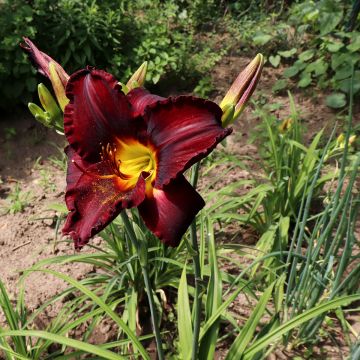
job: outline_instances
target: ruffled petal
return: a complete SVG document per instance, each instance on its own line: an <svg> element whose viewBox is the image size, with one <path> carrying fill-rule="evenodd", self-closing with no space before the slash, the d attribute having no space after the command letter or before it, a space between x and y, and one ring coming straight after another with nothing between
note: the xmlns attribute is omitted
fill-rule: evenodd
<svg viewBox="0 0 360 360"><path fill-rule="evenodd" d="M180 243L182 237L199 211L204 207L205 203L201 196L197 192L187 181L184 176L181 175L162 189L153 188L152 194L146 196L145 200L138 206L139 211L146 225L161 241L167 245L175 247Z"/></svg>
<svg viewBox="0 0 360 360"><path fill-rule="evenodd" d="M144 127L142 118L132 119L130 105L125 96L121 91L121 87L113 76L103 71L88 68L88 69L81 70L71 76L66 89L66 94L71 102L66 106L64 116L64 126L65 134L72 148L79 154L82 159L89 161L93 163L100 160L100 153L101 147L113 142L114 136L122 137L138 135Z"/></svg>
<svg viewBox="0 0 360 360"><path fill-rule="evenodd" d="M155 103L147 107L145 110L144 118L147 124L147 131L153 144L157 150L158 163L157 166L157 175L154 187L161 188L195 163L208 155L215 147L219 142L232 132L231 128L222 129L221 123L222 110L213 102L189 96L181 96L174 98L169 98L163 101Z"/></svg>
<svg viewBox="0 0 360 360"><path fill-rule="evenodd" d="M55 61L49 56L41 51L26 37L24 37L25 44L19 44L22 48L27 54L31 62L35 68L37 68L40 73L50 79L49 62L54 62L56 70L63 85L65 87L68 80L69 76L62 67L62 66Z"/></svg>
<svg viewBox="0 0 360 360"><path fill-rule="evenodd" d="M79 178L79 170L76 165L69 166L67 178L68 184L65 199L69 212L65 225L63 229L63 234L71 236L75 244L75 248L79 249L87 243L90 238L106 227L109 223L115 219L122 209L138 206L144 200L145 194L145 180L143 176L140 176L135 187L131 189L126 189L126 186L118 176L111 176L112 170L106 162L102 162L90 166L83 170ZM73 182L77 179L76 185Z"/></svg>
<svg viewBox="0 0 360 360"><path fill-rule="evenodd" d="M150 93L149 91L142 87L138 87L128 92L127 97L128 101L131 103L132 107L132 112L134 117L138 116L142 116L146 107L158 101L164 100L165 98Z"/></svg>
<svg viewBox="0 0 360 360"><path fill-rule="evenodd" d="M84 172L79 169L85 169L92 165L82 159L81 158L75 151L71 146L67 146L64 151L68 158L67 171L66 181L67 185L67 191L75 186L80 178L83 174Z"/></svg>

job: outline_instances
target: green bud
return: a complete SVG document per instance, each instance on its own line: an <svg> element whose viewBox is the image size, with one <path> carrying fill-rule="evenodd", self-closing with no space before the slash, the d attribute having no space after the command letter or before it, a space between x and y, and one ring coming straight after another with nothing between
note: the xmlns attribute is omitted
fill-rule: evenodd
<svg viewBox="0 0 360 360"><path fill-rule="evenodd" d="M49 63L49 68L50 78L56 97L62 111L63 112L64 112L65 106L69 103L69 99L66 96L65 92L65 88L61 79L58 73L56 65L53 61Z"/></svg>
<svg viewBox="0 0 360 360"><path fill-rule="evenodd" d="M120 84L122 88L121 89L124 94L127 95L130 90L128 89L130 88L126 87L128 86L120 82L118 83Z"/></svg>
<svg viewBox="0 0 360 360"><path fill-rule="evenodd" d="M45 116L45 112L37 105L33 103L28 103L28 107L30 111L35 118L36 115L40 115Z"/></svg>
<svg viewBox="0 0 360 360"><path fill-rule="evenodd" d="M227 104L224 108L223 110L223 114L221 119L222 125L224 128L228 126L232 121L234 116L235 110L235 106L232 104Z"/></svg>
<svg viewBox="0 0 360 360"><path fill-rule="evenodd" d="M37 121L47 127L51 127L51 120L48 115L48 113L44 112L39 106L33 103L29 103L28 106L28 107L30 111Z"/></svg>
<svg viewBox="0 0 360 360"><path fill-rule="evenodd" d="M220 104L220 106L224 113L225 113L228 106L231 105L235 106L235 111L232 120L228 124L236 120L244 109L246 105L254 91L260 78L262 70L264 63L264 59L262 54L257 54L256 56L238 76L235 80L229 90Z"/></svg>
<svg viewBox="0 0 360 360"><path fill-rule="evenodd" d="M127 87L129 91L135 88L143 86L143 85L145 82L146 75L147 71L147 62L145 61L136 71L131 77L127 83L126 86Z"/></svg>
<svg viewBox="0 0 360 360"><path fill-rule="evenodd" d="M48 114L50 120L50 124L55 126L58 127L62 128L63 127L59 124L62 124L62 112L57 104L56 100L53 97L47 88L42 83L38 85L38 92L40 101L43 107Z"/></svg>

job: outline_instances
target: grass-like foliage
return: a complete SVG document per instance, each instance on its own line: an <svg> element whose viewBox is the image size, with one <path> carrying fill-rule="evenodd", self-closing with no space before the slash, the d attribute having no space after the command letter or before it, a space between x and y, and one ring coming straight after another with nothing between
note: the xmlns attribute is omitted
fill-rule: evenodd
<svg viewBox="0 0 360 360"><path fill-rule="evenodd" d="M322 148L319 141L321 134L314 138L309 148L296 142L300 126L296 122L296 114L293 109L291 126L285 130L272 126L268 117L264 116L263 121L270 140L262 156L265 170L273 168L273 172L265 177L269 189L262 198L263 202L254 201L253 195L234 195L239 182L209 193L210 204L197 218L197 232L199 243L199 262L202 281L200 298L204 311L201 318L198 347L201 358L212 359L219 343L226 343L231 339L225 359L262 359L280 343L296 346L314 338L322 324L327 313L335 310L339 319L344 317L341 307L360 299L358 291L359 269L358 260L353 250L356 246L354 228L359 205L358 194L353 192L360 162L360 155L350 153L351 112L336 176L324 175L325 163L336 146L334 132L327 137L327 142ZM169 248L163 245L147 230L135 209L128 217L118 218L101 233L105 246L98 247L91 245L93 252L61 256L43 260L24 273L23 280L33 271L41 271L69 282L69 288L44 304L33 314L27 314L22 291L15 310L2 284L1 289L1 303L8 325L0 335L1 347L9 360L13 357L39 359L48 352L50 346L55 343L60 345L50 358L66 359L88 353L108 359L118 359L131 354L146 359L150 356L135 334L140 332L143 340L155 335L142 333L149 315L149 305L142 271L143 255L149 265L149 278L158 319L166 355L189 360L192 354L195 314L194 264L189 257L194 250L191 245L191 230L177 248ZM246 248L233 243L221 243L217 241L217 223L229 223L235 220L248 225L263 233L252 256ZM118 328L118 340L109 343L95 346L86 343L94 328L105 318L111 319ZM97 270L78 282L66 275L45 268L52 264L77 263L92 264ZM32 326L34 320L48 305L65 298L69 299L59 314L44 331L34 330ZM239 325L236 315L229 308L240 293L250 300L248 305L252 310L248 318ZM86 323L87 329L80 340L70 339L64 335ZM224 261L240 267L237 276L222 267ZM145 253L138 252L131 240L131 236L135 236L139 244L145 244ZM324 206L314 212L312 206L315 199L322 199ZM250 262L242 263L238 255L253 258ZM332 188L324 192L324 185L331 180ZM299 197L289 195L299 187ZM253 183L254 189L265 185ZM65 354L69 348L75 349L69 354ZM225 326L229 330L224 334L222 330ZM358 351L354 343L353 354ZM267 196L274 199L265 202ZM10 336L14 341L5 341ZM276 196L281 197L277 205ZM130 236L127 226L131 226Z"/></svg>
<svg viewBox="0 0 360 360"><path fill-rule="evenodd" d="M3 206L2 211L4 213L14 214L20 212L24 210L26 206L28 206L31 201L31 197L32 197L31 193L28 191L22 191L20 186L17 182L14 187L9 193L6 199L6 204Z"/></svg>
<svg viewBox="0 0 360 360"><path fill-rule="evenodd" d="M49 160L62 171L68 170L67 206L71 209L65 233L73 236L78 248L86 245L80 252L45 259L22 271L17 299L13 301L0 279L0 308L5 321L0 324L0 357L7 359L152 359L151 342L155 342L158 359L215 359L220 349L225 360L263 360L276 349L291 349L316 344L329 327L323 325L334 322L344 331L344 339L354 359L360 355L359 340L346 315L360 299L359 241L356 236L360 203L358 187L360 154L356 149L353 121L354 96L358 90L358 61L349 59L360 50L358 32L346 33L345 17L351 6L324 0L318 2L323 14L309 1L295 2L289 9L260 0L260 8L273 11L272 21L290 13L295 39L302 39L300 32L312 32L312 49L284 48L290 44L283 30L290 26L283 23L253 30L254 22L269 25L269 19L253 10L254 2L180 1L115 1L37 0L27 3L6 0L0 3L0 34L4 33L0 63L0 79L4 84L0 91L6 94L0 101L28 96L35 88L34 77L23 56L13 46L19 42L19 34L33 37L71 72L88 64L109 68L126 79L134 67L146 60L148 82L154 86L162 76L171 82L175 74L178 84L191 78L190 86L203 96L211 90L211 77L198 78L198 74L205 74L224 53L223 48L215 52L210 36L200 43L193 40L202 36L205 20L216 29L225 29L234 22L243 24L244 39L264 47L273 68L287 62L292 64L283 75L287 78L299 78L299 87L328 85L344 93L331 101L345 107L344 94L349 94L347 121L341 130L325 128L308 140L298 107L289 91L290 112L281 122L258 104L254 103L260 125L254 129L259 157L242 159L226 153L226 138L217 152L189 168L185 166L161 186L154 185L164 159L163 146L184 141L184 154L192 142L175 137L182 132L190 136L191 122L156 136L156 126L164 128L184 115L170 112L160 120L150 117L156 106L170 108L172 100L158 100L126 120L127 111L135 114L137 90L142 101L154 97L136 88L144 84L146 73L138 70L119 93L117 81L108 82L109 75L90 69L63 81L50 73L52 66L63 69L40 54L33 56L49 73L56 97L41 84L39 94L43 108L30 103L29 108L38 121L61 134L65 132L70 145L66 155ZM169 233L183 218L177 202L184 204L169 189L176 179L192 189L184 194L194 194L200 176L207 177L200 190L207 205L191 217L185 228L191 224L177 247L166 246L153 234ZM243 109L261 74L264 56L259 55L240 79L240 89L230 89L226 106L211 105L218 113L206 127L222 132L233 118L237 105ZM111 111L112 101L124 112L124 122L129 128L139 121L138 135L148 130L146 141L162 144L148 155L142 142L119 142L121 147L91 143L85 150L77 147L90 132L89 141L97 142L95 127L122 135ZM68 286L31 313L27 309L25 295L26 285L34 271L63 280ZM5 211L11 214L22 211L30 201L30 195L16 186L9 196ZM53 269L54 265L88 264L93 269L80 281ZM111 323L114 333L108 342L94 345L93 338L103 321ZM41 330L36 322L49 307L60 303L59 313ZM249 178L222 185L226 174L248 166ZM192 109L186 116L191 119L199 103L212 116L210 102L186 98ZM256 236L256 243L246 246L237 236L244 228ZM50 173L39 167L43 191L52 191ZM159 223L151 224L143 207L156 196L161 200L149 210ZM49 207L58 211L56 233L66 217L67 209L55 204ZM88 225L83 208L101 216ZM101 229L101 242L86 241ZM98 98L111 99L104 113ZM101 155L85 152L101 145ZM239 230L232 239L227 229L232 226ZM104 210L99 208L119 199L123 200ZM178 158L170 161L164 172L169 171ZM78 226L88 227L89 237ZM122 209L120 216L112 218L117 209ZM68 123L62 121L65 108ZM123 150L129 157L120 159ZM79 133L73 142L75 127ZM178 108L183 103L173 100ZM220 8L222 16L214 16ZM126 182L136 176L135 183ZM85 201L93 199L92 207Z"/></svg>

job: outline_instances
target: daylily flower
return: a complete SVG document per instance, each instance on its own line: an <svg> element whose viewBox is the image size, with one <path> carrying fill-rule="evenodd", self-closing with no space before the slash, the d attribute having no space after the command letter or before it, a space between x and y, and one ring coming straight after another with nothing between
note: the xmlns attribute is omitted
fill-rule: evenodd
<svg viewBox="0 0 360 360"><path fill-rule="evenodd" d="M221 125L222 110L213 102L189 96L171 97L167 99L151 94L143 88L135 88L125 95L116 79L104 71L88 68L71 75L66 88L66 94L71 102L65 107L64 120L64 129L69 145L66 150L69 160L67 179L66 204L70 212L63 230L64 234L70 235L74 240L76 248L80 248L87 243L89 239L104 228L125 208L138 207L139 212L148 228L164 243L171 246L176 246L198 212L204 205L204 201L184 177L183 172L210 153L221 140L231 133L232 129L224 129Z"/></svg>

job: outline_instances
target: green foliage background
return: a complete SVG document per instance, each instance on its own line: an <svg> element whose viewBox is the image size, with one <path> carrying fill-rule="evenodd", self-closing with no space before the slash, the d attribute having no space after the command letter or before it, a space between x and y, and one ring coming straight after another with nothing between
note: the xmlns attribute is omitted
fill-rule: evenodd
<svg viewBox="0 0 360 360"><path fill-rule="evenodd" d="M112 73L121 81L125 81L132 72L146 59L149 63L147 84L150 88L155 84L158 92L176 92L185 89L205 97L213 89L209 73L217 61L230 50L233 55L250 55L260 51L266 55L269 65L275 68L282 64L286 66L283 76L273 87L274 93L295 86L299 88L315 87L333 92L326 102L330 107L339 108L345 105L345 95L349 90L351 67L355 66L355 93L360 92L360 37L358 17L351 12L359 1L323 0L284 0L280 1L260 0L253 1L177 0L141 0L137 1L121 0L3 0L0 5L0 107L9 108L20 103L26 104L32 97L39 79L19 47L23 35L37 43L38 47L62 64L67 71L71 73L87 65L103 68Z"/></svg>
<svg viewBox="0 0 360 360"><path fill-rule="evenodd" d="M103 68L117 76L120 80L124 80L145 60L149 61L148 72L148 83L157 84L162 76L165 80L176 76L177 86L185 79L195 86L201 75L209 71L221 54L210 52L211 41L198 42L194 40L194 35L199 29L199 17L207 18L200 1L166 1L90 0L62 0L58 1L46 0L25 1L21 0L5 0L0 6L0 81L2 85L0 89L0 106L7 107L19 103L27 103L36 89L37 82L35 73L19 46L23 36L29 37L42 50L61 63L69 74L87 65ZM215 8L210 6L205 12L211 12Z"/></svg>

